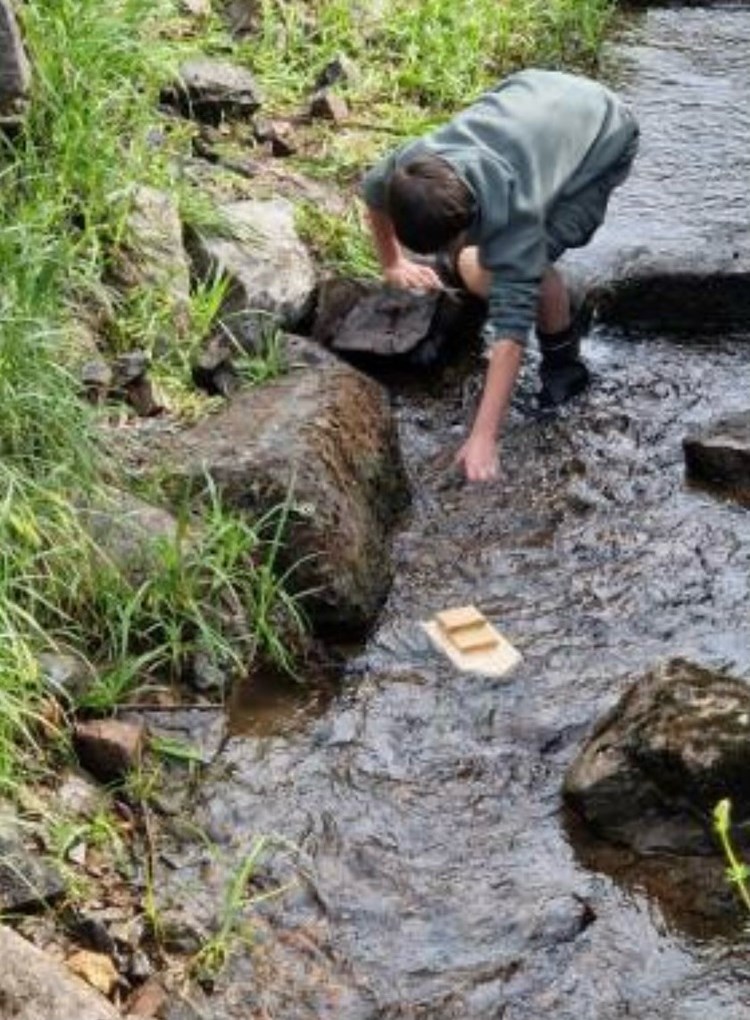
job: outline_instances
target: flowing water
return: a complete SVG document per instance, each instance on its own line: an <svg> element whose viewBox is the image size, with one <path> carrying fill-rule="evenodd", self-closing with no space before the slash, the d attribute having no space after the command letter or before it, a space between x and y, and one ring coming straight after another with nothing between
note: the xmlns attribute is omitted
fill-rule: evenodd
<svg viewBox="0 0 750 1020"><path fill-rule="evenodd" d="M269 867L274 876L296 876L297 888L268 905L255 956L239 958L221 982L212 1017L536 1020L551 1014L564 1019L741 1020L750 1008L748 941L715 862L645 861L592 840L564 810L559 796L564 771L593 725L632 680L666 657L680 655L750 677L750 515L739 505L685 484L681 440L693 426L749 405L750 335L708 336L697 321L691 337L629 335L599 326L588 339L585 352L595 378L591 392L553 421L538 420L529 411L535 373L529 364L503 442L503 479L486 487L462 485L445 460L459 442L482 372L449 372L428 391L394 393L404 456L414 488L413 509L394 538L395 583L375 631L351 662L341 691L286 713L278 707L250 726L241 713L198 803L195 818L235 862L254 832L276 832L293 844ZM636 243L641 231L674 245L737 244L747 235L748 104L750 100L750 10L714 8L655 10L638 17L617 49L616 72L625 76L644 129L644 149L637 175L618 199L609 238ZM431 650L418 623L443 607L476 603L523 653L523 663L505 680L460 674ZM214 888L204 869L196 885L206 896Z"/></svg>

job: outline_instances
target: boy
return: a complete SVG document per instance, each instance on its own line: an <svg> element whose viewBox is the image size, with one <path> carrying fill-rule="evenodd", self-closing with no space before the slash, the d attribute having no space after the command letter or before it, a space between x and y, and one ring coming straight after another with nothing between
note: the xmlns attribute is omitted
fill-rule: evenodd
<svg viewBox="0 0 750 1020"><path fill-rule="evenodd" d="M483 393L469 436L456 456L469 481L486 481L498 476L498 435L505 419L531 326L535 323L541 352L542 403L556 405L579 393L588 384L588 371L579 356L581 326L572 315L566 286L553 264L567 248L584 246L603 221L610 192L626 179L638 147L638 127L632 115L616 95L594 81L570 74L530 69L510 76L443 127L398 149L364 176L363 191L374 241L386 281L397 287L416 288L464 287L489 302L483 334L487 346L488 366ZM411 261L404 249L421 254L438 253L435 268Z"/></svg>

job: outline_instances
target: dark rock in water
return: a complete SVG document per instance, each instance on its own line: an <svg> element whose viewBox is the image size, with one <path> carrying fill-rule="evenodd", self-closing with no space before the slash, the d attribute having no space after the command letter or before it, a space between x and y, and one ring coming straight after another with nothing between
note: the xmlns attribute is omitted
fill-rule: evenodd
<svg viewBox="0 0 750 1020"><path fill-rule="evenodd" d="M253 76L247 69L228 62L206 58L198 58L187 62L181 67L179 80L171 90L166 90L162 96L163 101L177 106L183 115L216 126L226 119L249 118L261 105L262 97L258 86Z"/></svg>
<svg viewBox="0 0 750 1020"><path fill-rule="evenodd" d="M386 393L376 384L313 343L297 339L289 342L286 374L262 386L240 391L224 410L179 435L168 437L159 454L160 470L165 468L175 488L183 488L185 481L203 491L207 472L217 485L226 506L258 516L291 500L282 558L288 564L298 563L289 580L296 589L315 591L308 605L316 622L358 628L370 622L387 592L391 577L386 534L396 511L405 503L406 489L394 424Z"/></svg>
<svg viewBox="0 0 750 1020"><path fill-rule="evenodd" d="M692 478L701 480L742 495L750 495L750 410L717 420L700 432L686 437L683 441L683 447L688 475Z"/></svg>
<svg viewBox="0 0 750 1020"><path fill-rule="evenodd" d="M750 819L750 687L741 680L677 659L657 668L633 685L602 723L566 773L564 795L598 834L642 852L659 851L687 854L716 852L717 848L710 830L713 807L721 798L730 797L738 825Z"/></svg>
<svg viewBox="0 0 750 1020"><path fill-rule="evenodd" d="M321 289L320 308L313 336L340 354L355 353L368 353L383 357L403 355L417 347L426 337L436 310L439 296L429 292L417 293L374 285L368 288L361 285L342 285L337 280Z"/></svg>
<svg viewBox="0 0 750 1020"><path fill-rule="evenodd" d="M708 259L693 268L684 253L667 258L654 257L651 253L636 251L628 259L611 264L611 277L593 275L589 281L589 299L595 308L597 317L601 321L653 329L694 333L698 323L702 329L727 330L744 328L750 316L750 266L747 259L723 263L719 258L712 264Z"/></svg>
<svg viewBox="0 0 750 1020"><path fill-rule="evenodd" d="M332 279L321 284L313 337L355 364L368 368L380 363L407 368L428 368L445 360L461 345L470 345L477 336L484 312L484 305L468 295L464 298L442 292L416 292L394 289L378 284Z"/></svg>

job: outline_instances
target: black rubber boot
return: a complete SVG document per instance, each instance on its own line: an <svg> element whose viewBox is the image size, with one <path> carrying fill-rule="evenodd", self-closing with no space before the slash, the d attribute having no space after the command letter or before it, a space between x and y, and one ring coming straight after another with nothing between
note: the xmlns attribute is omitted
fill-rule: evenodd
<svg viewBox="0 0 750 1020"><path fill-rule="evenodd" d="M540 376L542 386L539 396L539 405L544 408L559 406L581 393L589 385L590 377L588 369L580 357L580 341L587 324L587 315L580 309L567 329L553 334L537 332L541 355Z"/></svg>

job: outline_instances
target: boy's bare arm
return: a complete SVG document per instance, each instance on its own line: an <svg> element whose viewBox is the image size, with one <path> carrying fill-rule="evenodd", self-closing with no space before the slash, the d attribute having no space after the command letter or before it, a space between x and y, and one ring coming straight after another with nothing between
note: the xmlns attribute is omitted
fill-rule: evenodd
<svg viewBox="0 0 750 1020"><path fill-rule="evenodd" d="M469 481L488 481L497 477L499 472L498 453L498 438L509 409L511 397L520 368L523 355L522 345L513 340L500 340L493 347L489 361L482 397L469 437L458 452L456 460L462 467Z"/></svg>
<svg viewBox="0 0 750 1020"><path fill-rule="evenodd" d="M368 206L367 213L375 248L386 280L395 287L421 289L441 289L442 285L440 279L431 267L414 263L405 256L397 238L390 219L387 214L378 209Z"/></svg>

